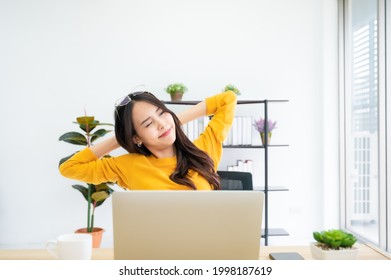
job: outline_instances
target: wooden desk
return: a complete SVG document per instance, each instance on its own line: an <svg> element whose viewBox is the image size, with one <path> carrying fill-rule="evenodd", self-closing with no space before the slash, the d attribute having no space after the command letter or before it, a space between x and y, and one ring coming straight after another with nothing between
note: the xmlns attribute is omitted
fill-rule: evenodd
<svg viewBox="0 0 391 280"><path fill-rule="evenodd" d="M260 255L259 259L264 260L269 260L269 253L276 252L296 252L303 256L307 260L313 260L311 253L310 246L266 246L261 248ZM360 250L359 254L358 259L363 260L391 260L391 255L387 253L381 253L368 245L362 244L357 244Z"/></svg>
<svg viewBox="0 0 391 280"><path fill-rule="evenodd" d="M44 249L30 249L32 250L24 249L19 249L15 250L0 250L0 260L54 260L55 258L51 255ZM309 246L262 246L260 252L259 260L270 260L269 253L274 252L296 252L303 256L307 260L311 260L312 258ZM364 260L384 260L391 259L391 255L387 253L381 253L375 250L368 245L359 244L360 251L359 255L359 259ZM92 260L113 260L113 248L100 248L98 249L93 249L93 253Z"/></svg>

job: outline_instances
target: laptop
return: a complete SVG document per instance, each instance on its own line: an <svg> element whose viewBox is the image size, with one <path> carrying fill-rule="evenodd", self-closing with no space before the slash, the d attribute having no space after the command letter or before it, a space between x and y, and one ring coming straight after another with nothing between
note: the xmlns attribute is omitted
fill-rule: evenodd
<svg viewBox="0 0 391 280"><path fill-rule="evenodd" d="M259 259L264 193L252 191L129 191L125 192L114 192L112 197L113 219L114 259L120 260L243 260Z"/></svg>

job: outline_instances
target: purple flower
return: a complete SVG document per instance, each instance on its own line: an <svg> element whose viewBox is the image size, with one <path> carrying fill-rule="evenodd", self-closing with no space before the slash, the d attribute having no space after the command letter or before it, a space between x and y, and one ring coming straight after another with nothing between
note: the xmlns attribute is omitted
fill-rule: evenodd
<svg viewBox="0 0 391 280"><path fill-rule="evenodd" d="M262 118L258 119L260 120L255 120L253 124L253 125L258 132L264 132L265 130L265 120ZM270 132L277 127L276 126L277 121L273 121L269 119L268 122L267 129L268 127L268 132Z"/></svg>

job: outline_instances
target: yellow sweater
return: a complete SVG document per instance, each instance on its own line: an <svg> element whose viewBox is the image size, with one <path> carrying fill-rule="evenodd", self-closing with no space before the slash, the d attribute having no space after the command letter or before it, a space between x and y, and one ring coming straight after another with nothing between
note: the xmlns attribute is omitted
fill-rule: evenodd
<svg viewBox="0 0 391 280"><path fill-rule="evenodd" d="M176 165L176 157L168 158L157 158L153 155L147 156L131 153L109 158L98 158L88 147L76 154L60 166L60 172L63 176L85 182L94 184L98 184L104 182L112 182L130 190L188 190L192 188L173 182L169 177L175 169ZM207 115L213 115L204 131L194 142L197 147L207 153L214 162L215 169L216 171L222 156L222 144L228 133L233 121L236 104L236 96L231 90L208 98L206 100ZM193 170L189 170L189 176L198 190L212 190L211 185L203 177Z"/></svg>

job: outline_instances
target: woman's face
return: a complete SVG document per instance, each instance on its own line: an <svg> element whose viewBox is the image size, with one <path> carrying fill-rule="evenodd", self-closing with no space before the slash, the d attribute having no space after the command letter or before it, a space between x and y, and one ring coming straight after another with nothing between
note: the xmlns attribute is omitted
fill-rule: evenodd
<svg viewBox="0 0 391 280"><path fill-rule="evenodd" d="M134 103L132 114L133 124L136 131L136 135L133 140L136 144L141 143L145 146L158 158L167 157L171 157L175 155L173 143L176 141L175 124L173 118L170 113L166 112L152 104L142 101L138 101Z"/></svg>

